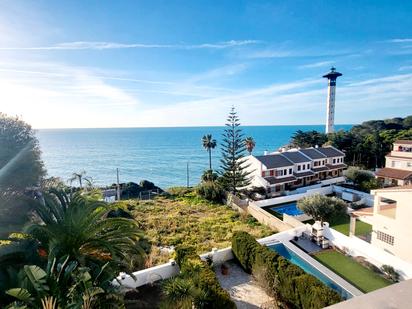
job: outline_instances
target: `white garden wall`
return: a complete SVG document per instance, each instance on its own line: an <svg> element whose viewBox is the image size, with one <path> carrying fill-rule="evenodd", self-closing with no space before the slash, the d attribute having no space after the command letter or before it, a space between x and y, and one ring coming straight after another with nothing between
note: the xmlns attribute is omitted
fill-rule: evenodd
<svg viewBox="0 0 412 309"><path fill-rule="evenodd" d="M176 262L172 261L171 262L138 271L133 273L133 277L125 274L120 274L113 282L113 284L118 286L120 281L120 286L126 290L136 288L147 284L151 284L157 281L167 279L178 275L180 270ZM287 241L303 232L307 228L304 226L299 228L290 230L259 239L258 242L262 244L267 244L279 241ZM213 251L200 255L201 259L205 260L210 254L213 258L213 264L218 265L234 258L231 247Z"/></svg>
<svg viewBox="0 0 412 309"><path fill-rule="evenodd" d="M332 194L333 190L332 186L326 186L328 187L323 187L311 189L308 189L306 192L292 195L284 196L258 201L251 202L249 203L261 208L263 207L270 206L274 206L280 204L296 201L304 197L309 196L315 194L319 194L323 195Z"/></svg>

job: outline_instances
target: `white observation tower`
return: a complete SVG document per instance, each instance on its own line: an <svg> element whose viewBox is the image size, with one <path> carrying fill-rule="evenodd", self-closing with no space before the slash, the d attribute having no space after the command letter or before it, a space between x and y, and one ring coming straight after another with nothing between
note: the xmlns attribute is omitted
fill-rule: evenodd
<svg viewBox="0 0 412 309"><path fill-rule="evenodd" d="M332 67L330 72L323 76L323 77L328 79L328 89L327 106L326 125L325 132L326 134L335 132L334 131L334 127L335 105L336 82L337 77L342 76L342 74L338 72L336 72L336 68Z"/></svg>

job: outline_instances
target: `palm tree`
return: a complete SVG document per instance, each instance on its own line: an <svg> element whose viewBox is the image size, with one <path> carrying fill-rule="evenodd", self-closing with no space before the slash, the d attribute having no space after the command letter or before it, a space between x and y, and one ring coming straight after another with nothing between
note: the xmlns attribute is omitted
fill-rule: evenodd
<svg viewBox="0 0 412 309"><path fill-rule="evenodd" d="M92 181L90 177L85 177L86 173L86 171L82 170L84 171L79 172L75 172L73 173L71 178L69 178L69 181L70 185L71 185L73 181L78 180L79 184L79 186L82 190L82 182L83 180L87 180Z"/></svg>
<svg viewBox="0 0 412 309"><path fill-rule="evenodd" d="M252 138L254 137L247 137L245 140L245 144L246 148L249 153L250 156L252 152L256 145L256 143L254 139Z"/></svg>
<svg viewBox="0 0 412 309"><path fill-rule="evenodd" d="M214 139L213 138L211 134L206 134L208 135L204 135L202 139L202 144L204 148L208 151L209 155L209 169L212 170L211 154L211 150L215 148L217 144L216 140Z"/></svg>
<svg viewBox="0 0 412 309"><path fill-rule="evenodd" d="M109 211L116 209L116 206L107 204L77 193L70 196L60 190L52 189L43 195L43 200L34 210L40 219L40 223L34 223L26 227L25 231L39 241L42 247L46 248L49 261L67 255L76 260L85 267L90 262L96 263L109 262L114 266L123 264L133 255L141 255L143 251L136 243L142 235L138 228L137 222L133 220L124 218L107 218Z"/></svg>

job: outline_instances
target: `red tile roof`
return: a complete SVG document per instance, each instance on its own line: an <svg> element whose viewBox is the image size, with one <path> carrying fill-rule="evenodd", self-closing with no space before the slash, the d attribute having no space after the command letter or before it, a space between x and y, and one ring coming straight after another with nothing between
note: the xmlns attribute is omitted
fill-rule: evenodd
<svg viewBox="0 0 412 309"><path fill-rule="evenodd" d="M412 140L397 140L393 143L396 144L394 143L399 144L405 144L412 145Z"/></svg>
<svg viewBox="0 0 412 309"><path fill-rule="evenodd" d="M412 177L412 171L403 170L391 168L387 168L385 167L375 172L375 175L379 177L383 177L401 180L405 180Z"/></svg>

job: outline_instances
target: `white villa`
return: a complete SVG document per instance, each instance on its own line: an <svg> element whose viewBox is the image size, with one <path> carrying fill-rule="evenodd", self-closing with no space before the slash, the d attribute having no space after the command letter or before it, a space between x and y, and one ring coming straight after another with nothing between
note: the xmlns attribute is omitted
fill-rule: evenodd
<svg viewBox="0 0 412 309"><path fill-rule="evenodd" d="M396 140L393 145L393 149L386 157L385 168L378 170L375 174L377 178L382 180L385 186L400 186L405 185L412 184L412 140Z"/></svg>
<svg viewBox="0 0 412 309"><path fill-rule="evenodd" d="M271 153L260 156L249 155L246 162L249 166L248 169L251 173L252 181L250 187L264 187L268 193L280 193L288 190L292 190L300 187L315 184L323 180L341 177L346 166L343 162L345 154L341 151L331 146L324 147L314 147L303 149L293 149L285 151Z"/></svg>
<svg viewBox="0 0 412 309"><path fill-rule="evenodd" d="M412 185L403 186L380 189L371 191L371 193L374 197L374 204L373 208L366 208L355 211L351 214L351 224L350 226L351 234L354 234L356 221L356 217L367 217L368 222L372 224L372 232L371 243L372 245L396 256L407 262L412 263L412 232L410 220L412 216Z"/></svg>

